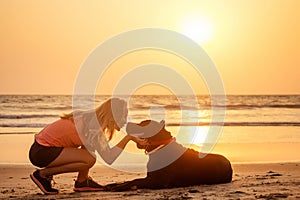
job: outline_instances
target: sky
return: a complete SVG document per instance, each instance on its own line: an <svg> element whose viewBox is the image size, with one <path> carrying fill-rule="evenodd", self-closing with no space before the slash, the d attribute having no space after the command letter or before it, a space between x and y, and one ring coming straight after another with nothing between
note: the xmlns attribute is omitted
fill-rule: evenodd
<svg viewBox="0 0 300 200"><path fill-rule="evenodd" d="M162 1L158 0L148 1L133 0L115 1L44 0L40 1L30 0L26 1L18 0L0 0L0 94L72 94L78 75L83 63L97 46L115 35L128 31L141 28L158 28L172 30L190 37L203 48L215 64L223 81L224 87L227 94L300 94L300 86L299 82L300 72L300 1L296 0L219 0L203 1L199 0L191 1ZM157 63L166 65L180 74L188 81L196 93L205 94L209 92L204 78L195 72L190 64L179 57L166 52L151 50L142 50L124 55L114 61L100 78L96 90L96 94L111 94L120 79L137 66L150 63ZM169 93L168 85L160 86L150 84L140 88L135 92L143 94L160 94Z"/></svg>

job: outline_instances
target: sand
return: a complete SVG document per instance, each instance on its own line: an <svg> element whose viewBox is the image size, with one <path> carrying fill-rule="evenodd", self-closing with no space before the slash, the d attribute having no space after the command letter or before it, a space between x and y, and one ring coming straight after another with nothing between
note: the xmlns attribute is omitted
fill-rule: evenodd
<svg viewBox="0 0 300 200"><path fill-rule="evenodd" d="M265 163L263 164L233 164L234 173L232 182L227 184L213 185L202 185L182 188L166 189L158 190L140 189L135 191L123 192L93 192L77 193L72 190L76 173L58 175L54 177L56 183L54 187L60 190L60 193L56 195L43 195L31 180L28 175L35 170L34 166L26 164L0 164L1 179L0 184L0 198L3 199L110 199L131 199L135 200L140 199L279 199L283 198L288 199L300 199L300 163ZM115 170L103 165L96 165L91 170L90 176L101 184L106 184L114 182L120 182L140 177L144 177L146 173L132 174Z"/></svg>
<svg viewBox="0 0 300 200"><path fill-rule="evenodd" d="M30 163L28 159L28 152L34 136L33 134L0 134L0 199L110 199L131 199L135 200L146 199L279 199L283 198L288 199L300 199L300 143L296 140L292 142L293 138L287 140L271 143L261 139L259 143L249 143L247 138L243 141L235 139L233 134L231 143L222 141L215 146L212 153L218 153L227 157L233 164L234 173L232 183L217 185L205 185L182 188L155 190L139 190L127 192L97 192L77 193L73 192L74 179L76 178L76 173L64 174L53 177L56 183L54 187L60 190L59 195L44 195L31 180L28 175L36 169ZM126 172L118 171L99 164L92 168L90 175L101 184L107 184L115 182L122 182L136 178L145 177L145 172L131 174ZM136 147L133 143L129 143L127 151L136 151ZM124 160L123 164L128 164L130 160L121 153L120 160ZM232 132L238 131L235 128ZM250 135L251 130L247 129ZM257 164L249 164L254 162Z"/></svg>

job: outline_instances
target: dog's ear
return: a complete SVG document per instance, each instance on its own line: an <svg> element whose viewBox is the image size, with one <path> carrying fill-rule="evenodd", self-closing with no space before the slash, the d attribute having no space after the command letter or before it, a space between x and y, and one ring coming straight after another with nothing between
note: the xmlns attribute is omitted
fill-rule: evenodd
<svg viewBox="0 0 300 200"><path fill-rule="evenodd" d="M165 126L165 122L166 121L162 120L159 122L150 120L146 120L144 121L143 121L139 124L134 123L130 122L127 123L126 130L127 133L133 136L141 138L149 138L155 135L161 131Z"/></svg>
<svg viewBox="0 0 300 200"><path fill-rule="evenodd" d="M131 135L137 137L142 137L144 134L143 127L142 127L135 123L129 122L128 121L126 128L126 132Z"/></svg>

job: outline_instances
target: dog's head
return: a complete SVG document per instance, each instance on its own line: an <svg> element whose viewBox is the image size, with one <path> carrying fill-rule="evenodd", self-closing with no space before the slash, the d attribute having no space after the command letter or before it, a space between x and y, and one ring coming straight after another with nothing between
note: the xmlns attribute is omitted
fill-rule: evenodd
<svg viewBox="0 0 300 200"><path fill-rule="evenodd" d="M172 139L171 133L165 129L165 122L163 121L159 122L151 120L145 120L137 124L129 122L127 125L126 129L127 133L140 138L142 139L146 139L148 140L148 144L147 146L137 145L137 147L141 149L145 149L148 151L150 151L158 146L170 143Z"/></svg>

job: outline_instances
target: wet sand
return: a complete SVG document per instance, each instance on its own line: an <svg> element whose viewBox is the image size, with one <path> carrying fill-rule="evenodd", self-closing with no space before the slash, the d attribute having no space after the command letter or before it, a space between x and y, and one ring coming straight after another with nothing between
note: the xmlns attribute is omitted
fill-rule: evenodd
<svg viewBox="0 0 300 200"><path fill-rule="evenodd" d="M54 177L56 183L54 187L59 189L60 193L56 195L43 195L34 183L33 183L28 175L36 169L28 164L0 164L0 172L1 176L0 187L0 198L3 199L109 199L131 199L135 200L142 199L279 199L283 198L288 199L300 199L300 163L265 163L263 164L233 164L234 173L232 182L227 184L213 185L203 185L181 188L156 190L142 189L126 192L89 192L81 193L73 192L74 179L76 178L76 173L58 175ZM91 170L90 174L94 180L102 184L106 184L114 182L121 182L141 177L145 177L145 173L134 174L115 170L103 165L96 165Z"/></svg>

